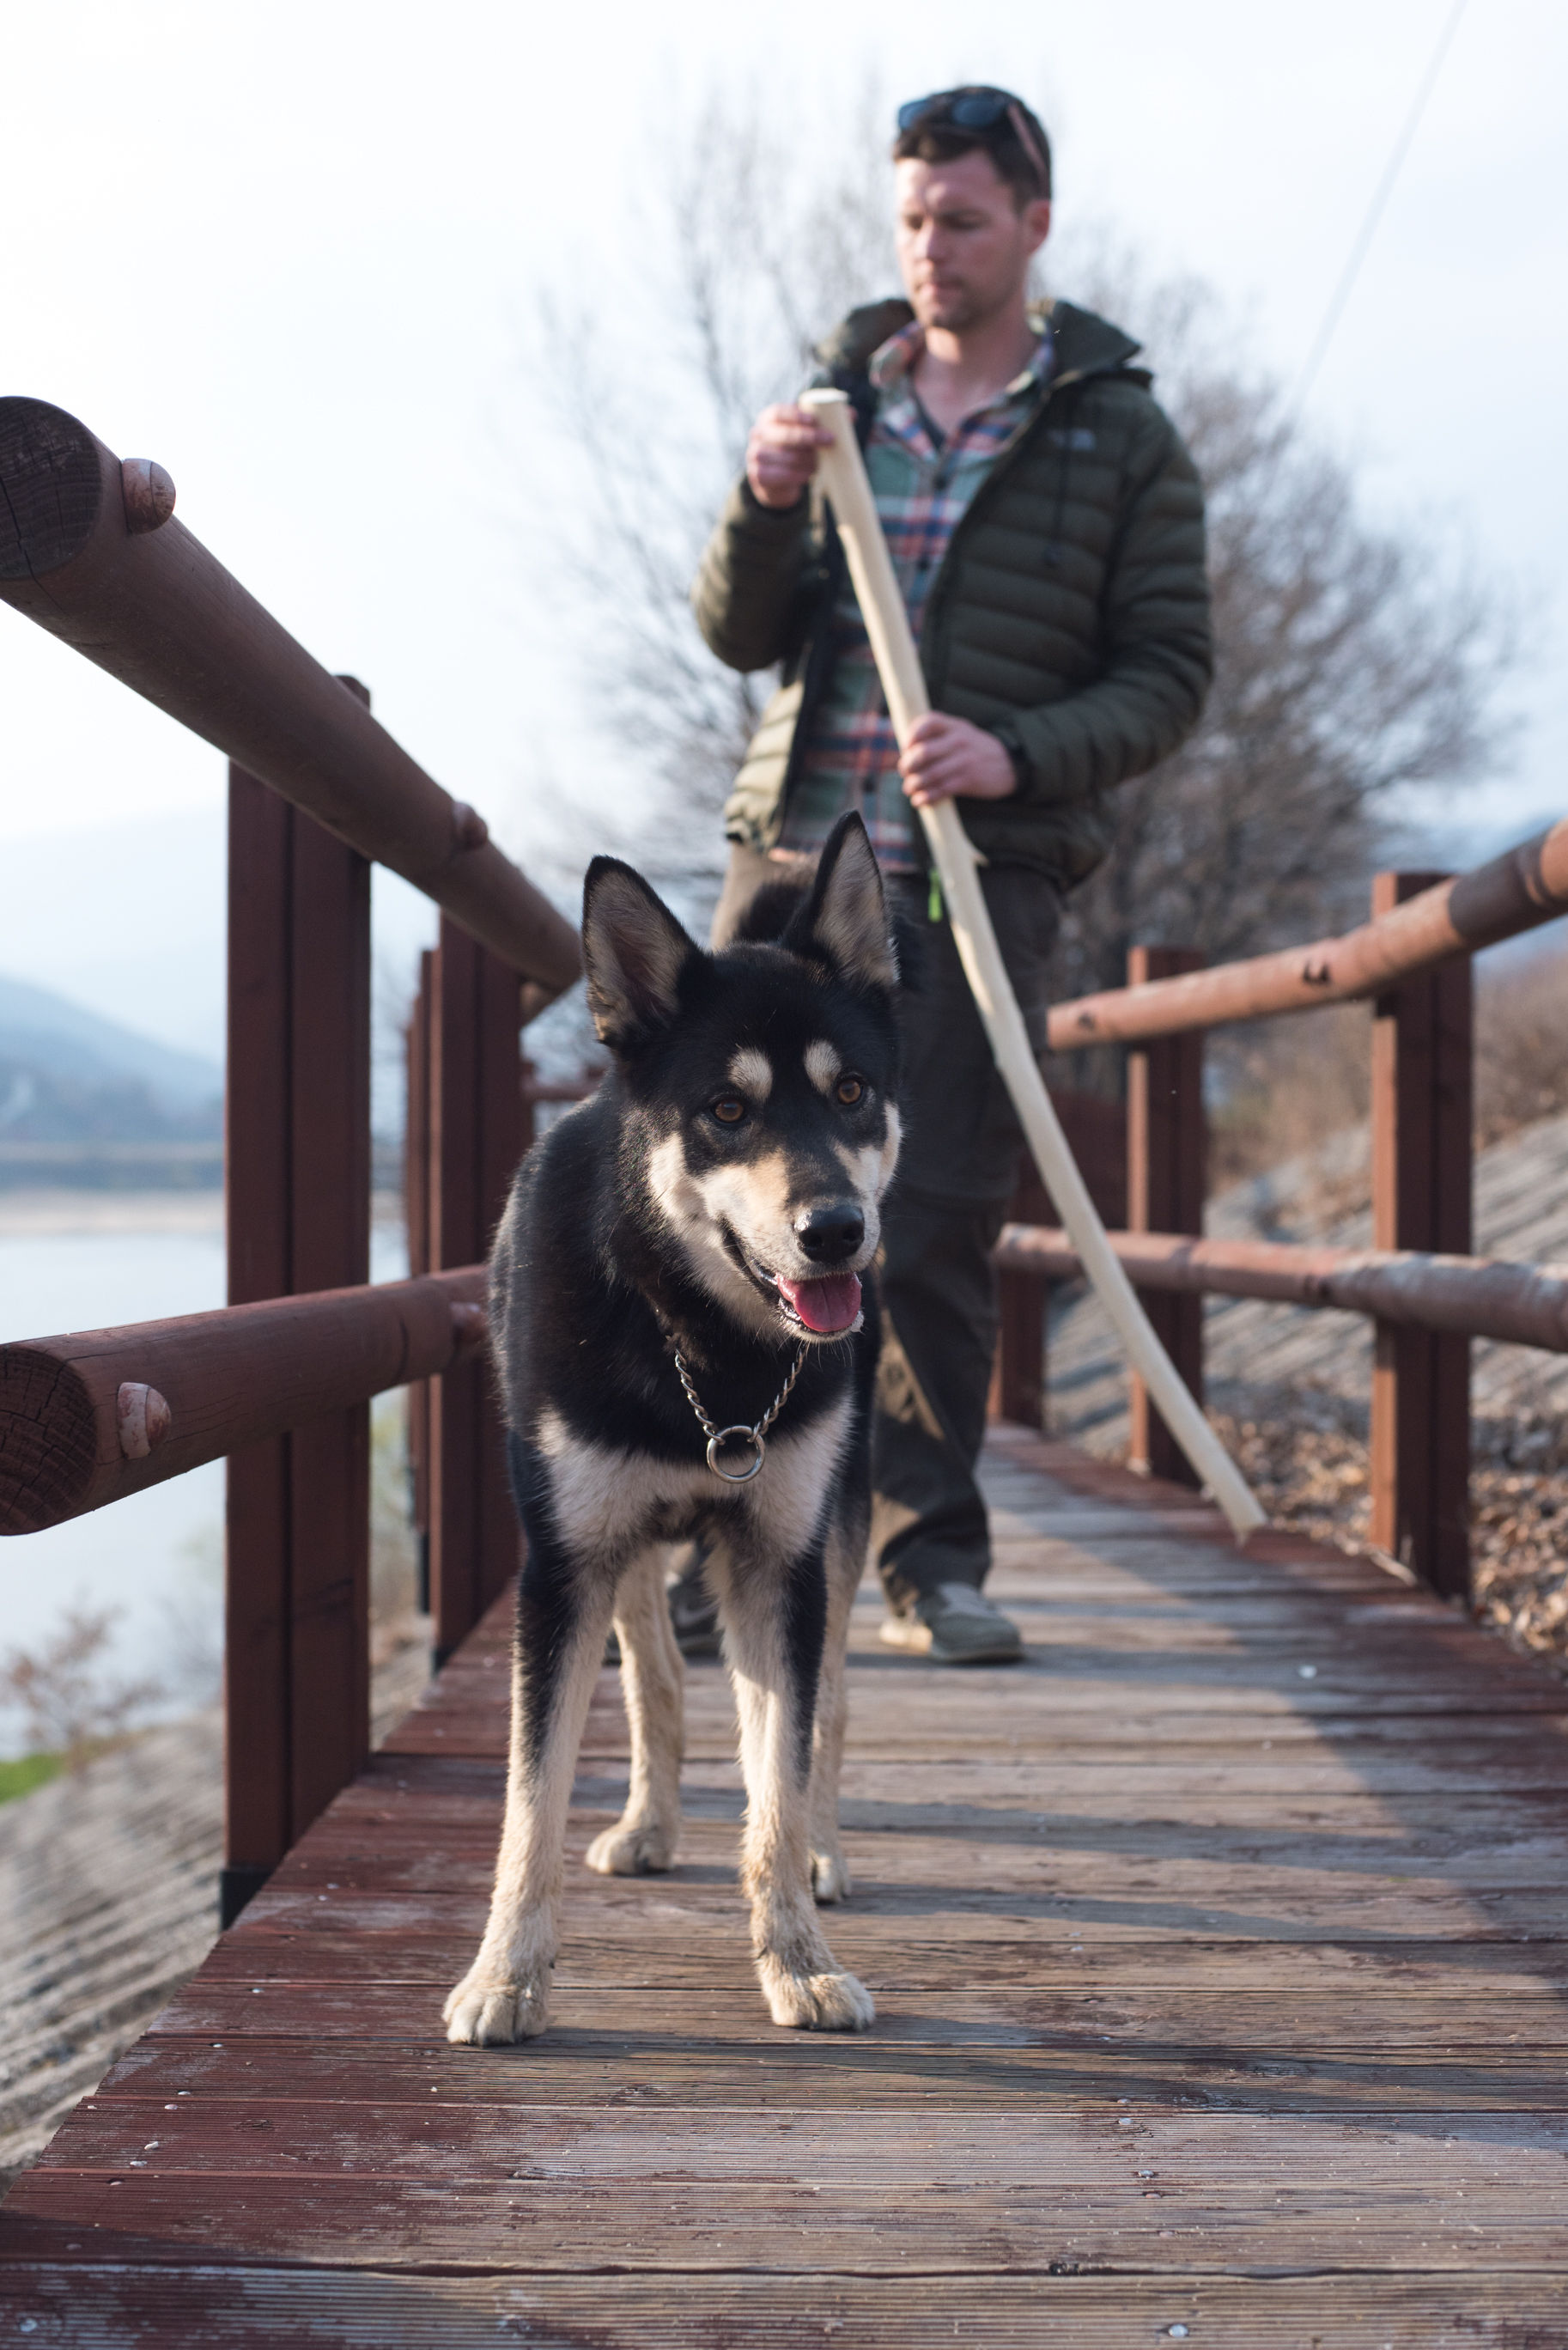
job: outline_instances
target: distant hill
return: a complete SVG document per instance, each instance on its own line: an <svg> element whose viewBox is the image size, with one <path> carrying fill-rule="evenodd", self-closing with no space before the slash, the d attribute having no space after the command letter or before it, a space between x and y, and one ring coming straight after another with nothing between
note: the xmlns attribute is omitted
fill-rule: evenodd
<svg viewBox="0 0 1568 2350"><path fill-rule="evenodd" d="M0 1182L180 1183L217 1181L221 1173L223 1074L217 1064L157 1042L30 983L0 975Z"/></svg>
<svg viewBox="0 0 1568 2350"><path fill-rule="evenodd" d="M202 1055L171 1047L88 1010L51 991L0 973L0 1056L6 1062L88 1084L119 1084L142 1087L166 1114L184 1118L199 1114L207 1124L220 1118L224 1076L219 1064Z"/></svg>

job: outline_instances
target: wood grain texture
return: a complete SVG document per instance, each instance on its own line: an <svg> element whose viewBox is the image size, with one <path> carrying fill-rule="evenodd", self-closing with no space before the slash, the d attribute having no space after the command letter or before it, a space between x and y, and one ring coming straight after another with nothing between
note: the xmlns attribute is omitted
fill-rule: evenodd
<svg viewBox="0 0 1568 2350"><path fill-rule="evenodd" d="M509 1601L492 1606L415 1714L284 1860L241 1922L64 2126L0 2212L0 2313L87 2345L140 2339L657 2345L1097 2345L1184 2338L1241 2347L1567 2344L1559 2278L1568 2252L1568 1833L1560 1808L1568 1691L1379 1569L1293 1540L1242 1556L1196 1500L1009 1428L993 1430L986 1467L999 1541L995 1586L1023 1625L1029 1660L1015 1672L949 1674L880 1648L874 1600L856 1609L844 1815L856 1895L830 1921L835 1950L877 1991L878 2022L858 2038L775 2032L753 1985L735 1869L742 1803L730 1690L718 1667L691 1667L683 1845L667 1877L600 1881L582 1866L587 1842L624 1801L627 1732L614 1677L599 1680L573 1799L554 2029L528 2046L479 2053L445 2043L439 2003L483 1924L502 1795Z"/></svg>

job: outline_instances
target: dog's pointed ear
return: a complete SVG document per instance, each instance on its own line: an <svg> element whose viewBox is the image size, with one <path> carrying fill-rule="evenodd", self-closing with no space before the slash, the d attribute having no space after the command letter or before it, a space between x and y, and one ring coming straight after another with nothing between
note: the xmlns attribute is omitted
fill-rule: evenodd
<svg viewBox="0 0 1568 2350"><path fill-rule="evenodd" d="M862 817L853 812L839 819L823 850L810 899L791 926L784 942L802 953L821 955L854 983L892 991L898 984L898 969L879 869Z"/></svg>
<svg viewBox="0 0 1568 2350"><path fill-rule="evenodd" d="M701 951L643 878L621 860L600 856L590 863L585 883L583 937L588 1004L598 1037L614 1051L632 1050L675 1017L679 1003L679 983L687 963Z"/></svg>

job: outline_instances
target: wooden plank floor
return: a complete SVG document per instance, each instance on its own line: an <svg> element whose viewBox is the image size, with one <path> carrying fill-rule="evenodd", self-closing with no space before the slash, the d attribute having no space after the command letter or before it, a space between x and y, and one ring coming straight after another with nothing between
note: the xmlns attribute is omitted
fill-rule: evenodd
<svg viewBox="0 0 1568 2350"><path fill-rule="evenodd" d="M1244 1562L1193 1499L1011 1430L988 1450L1000 1555L992 1589L1024 1623L1029 1659L1014 1671L940 1672L879 1649L869 1590L855 1626L846 1818L857 1896L828 1921L836 1950L877 1992L878 2022L861 2039L777 2033L752 1982L732 1864L741 1802L727 1689L717 1665L691 1669L687 1839L670 1877L611 1883L586 1874L583 1846L620 1805L627 1760L617 1684L601 1680L573 1811L556 2029L529 2047L479 2053L445 2045L438 2008L481 1931L503 1785L506 1620L499 1608L149 2033L72 2117L0 2213L0 2336L72 2345L527 2342L535 2350L800 2345L1289 2345L1319 2350L1568 2345L1568 1691L1377 1567L1272 1534Z"/></svg>

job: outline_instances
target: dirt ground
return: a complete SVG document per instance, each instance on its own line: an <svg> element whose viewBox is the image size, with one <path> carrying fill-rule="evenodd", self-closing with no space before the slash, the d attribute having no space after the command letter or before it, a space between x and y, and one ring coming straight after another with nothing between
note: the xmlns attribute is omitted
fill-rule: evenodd
<svg viewBox="0 0 1568 2350"><path fill-rule="evenodd" d="M1568 1677L1568 1433L1560 1427L1517 1419L1473 1424L1471 1497L1475 1620ZM1238 1419L1216 1413L1216 1425L1266 1507L1279 1522L1355 1553L1370 1550L1368 1457L1364 1419L1329 1394L1293 1398L1279 1416Z"/></svg>

